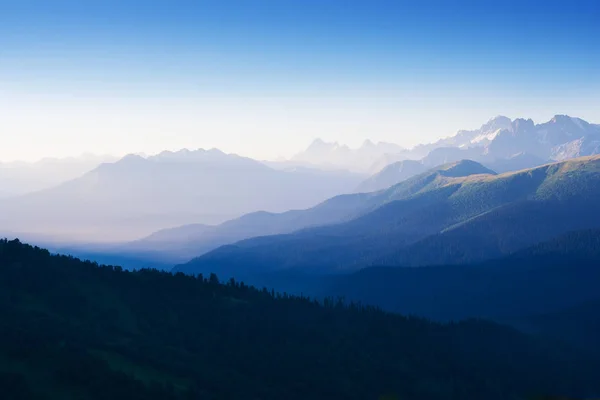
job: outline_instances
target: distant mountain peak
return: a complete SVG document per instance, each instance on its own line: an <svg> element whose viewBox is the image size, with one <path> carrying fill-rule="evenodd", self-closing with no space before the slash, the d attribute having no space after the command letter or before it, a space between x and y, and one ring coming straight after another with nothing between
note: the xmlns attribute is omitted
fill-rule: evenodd
<svg viewBox="0 0 600 400"><path fill-rule="evenodd" d="M339 144L336 142L326 142L322 139L321 138L317 138L312 141L308 148L312 148L329 147L334 146Z"/></svg>
<svg viewBox="0 0 600 400"><path fill-rule="evenodd" d="M575 125L578 129L583 130L587 129L590 124L581 118L573 117L566 115L555 115L549 122L553 124L566 125Z"/></svg>
<svg viewBox="0 0 600 400"><path fill-rule="evenodd" d="M118 159L117 163L134 163L146 161L147 160L143 157L139 155L135 154L127 154L119 160Z"/></svg>
<svg viewBox="0 0 600 400"><path fill-rule="evenodd" d="M512 121L509 117L502 115L497 115L493 117L487 122L498 121Z"/></svg>
<svg viewBox="0 0 600 400"><path fill-rule="evenodd" d="M156 161L188 162L200 161L205 160L209 157L214 159L232 157L235 155L225 153L215 147L208 150L201 148L194 150L184 148L176 151L167 150L148 158L149 160Z"/></svg>
<svg viewBox="0 0 600 400"><path fill-rule="evenodd" d="M378 146L372 141L369 139L367 139L362 143L361 148L370 148Z"/></svg>
<svg viewBox="0 0 600 400"><path fill-rule="evenodd" d="M570 121L572 118L569 116L565 114L556 114L551 120L551 122L557 122L566 121Z"/></svg>
<svg viewBox="0 0 600 400"><path fill-rule="evenodd" d="M530 118L518 118L513 120L505 115L496 115L475 130L459 130L455 135L441 139L433 143L419 145L409 150L396 145L367 139L357 148L351 148L334 143L327 143L317 138L307 150L295 156L294 160L319 165L335 166L357 171L374 173L382 171L385 166L404 159L421 160L425 166L431 167L460 159L473 159L487 164L509 159L514 155L523 152L527 153L543 162L550 160L562 160L575 157L600 153L600 126L589 123L582 119L567 115L557 114L549 121L537 124ZM520 166L533 166L534 158L530 157L528 161L518 162ZM509 164L503 163L501 170L510 168Z"/></svg>
<svg viewBox="0 0 600 400"><path fill-rule="evenodd" d="M369 139L365 140L359 148L351 148L347 145L336 142L326 142L321 139L314 139L307 149L295 155L291 161L300 161L329 168L334 167L357 172L368 172L375 163L387 154L398 154L406 150L398 145L384 142L376 142Z"/></svg>
<svg viewBox="0 0 600 400"><path fill-rule="evenodd" d="M217 148L212 148L208 150L206 150L207 153L223 155L227 155L224 152Z"/></svg>
<svg viewBox="0 0 600 400"><path fill-rule="evenodd" d="M497 175L497 173L477 162L468 159L464 159L459 161L443 165L437 169L440 174L449 177L466 177L464 176L483 174Z"/></svg>
<svg viewBox="0 0 600 400"><path fill-rule="evenodd" d="M349 150L348 146L342 145L338 141L331 142L327 142L319 138L317 138L311 143L305 151L305 153L321 153L326 152L324 153L335 151L339 149L342 150Z"/></svg>
<svg viewBox="0 0 600 400"><path fill-rule="evenodd" d="M460 148L479 147L484 146L495 139L496 135L503 130L510 129L512 120L505 116L499 115L492 118L475 130L459 130L455 135L440 140L430 145L431 151L441 148L448 147Z"/></svg>
<svg viewBox="0 0 600 400"><path fill-rule="evenodd" d="M512 120L508 117L501 115L497 115L489 120L484 124L483 124L481 128L482 130L487 128L494 127L505 127L509 126L512 122Z"/></svg>
<svg viewBox="0 0 600 400"><path fill-rule="evenodd" d="M535 124L533 120L531 119L518 118L513 121L511 125L510 130L514 132L521 130L530 130L534 128Z"/></svg>

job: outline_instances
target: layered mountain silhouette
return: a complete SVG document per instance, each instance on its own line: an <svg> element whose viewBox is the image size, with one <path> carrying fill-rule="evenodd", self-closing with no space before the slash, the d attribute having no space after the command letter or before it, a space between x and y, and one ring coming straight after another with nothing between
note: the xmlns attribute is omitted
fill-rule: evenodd
<svg viewBox="0 0 600 400"><path fill-rule="evenodd" d="M482 161L489 168L499 173L515 171L532 168L548 163L551 161L543 159L532 154L522 152L506 158L496 159L492 161Z"/></svg>
<svg viewBox="0 0 600 400"><path fill-rule="evenodd" d="M294 210L281 213L255 212L223 223L217 226L191 225L160 231L144 239L106 250L118 254L128 254L146 259L154 257L151 253L159 251L172 262L183 262L220 246L253 237L289 233L306 228L337 223L350 220L382 204L410 194L415 187L408 185L403 189L397 187L395 192L385 191L378 193L362 193L339 195L323 202L312 208L301 210ZM479 173L494 173L485 167L470 161L445 165L423 176L422 184L427 184L427 180L437 174L448 175Z"/></svg>
<svg viewBox="0 0 600 400"><path fill-rule="evenodd" d="M388 311L412 314L440 320L455 320L474 316L483 317L507 324L531 334L542 335L564 342L587 352L600 355L598 336L600 329L599 299L596 288L600 280L600 229L570 232L519 251L507 257L470 265L454 265L426 266L419 268L385 267L370 267L354 273L321 277L280 273L253 278L256 284L267 283L277 285L293 292L309 293L315 296L333 296L375 305Z"/></svg>
<svg viewBox="0 0 600 400"><path fill-rule="evenodd" d="M205 223L218 223L249 212L260 210L279 212L296 208L306 208L334 195L352 190L361 179L353 174L326 173L315 170L277 171L254 160L213 150L166 152L147 158L131 154L114 163L106 163L78 178L46 190L2 201L0 205L3 210L0 219L4 231L36 233L51 233L58 237L112 241L138 238L162 228L179 226L190 222Z"/></svg>
<svg viewBox="0 0 600 400"><path fill-rule="evenodd" d="M35 162L18 162L0 163L0 197L16 196L49 188L78 177L90 171L103 163L116 161L117 157L92 155L91 154L78 157L64 158L48 158Z"/></svg>
<svg viewBox="0 0 600 400"><path fill-rule="evenodd" d="M181 262L222 245L257 236L290 233L300 229L345 221L378 204L379 195L365 194L361 197L345 196L334 198L309 211L305 209L340 193L383 191L438 165L470 159L498 173L522 170L571 157L598 153L600 127L577 118L560 115L545 123L536 125L530 120L495 117L476 130L458 132L455 136L407 150L394 145L367 141L358 149L316 140L307 151L287 162L264 163L214 150L167 152L152 157L128 156L116 162L104 164L78 178L38 192L6 199L11 193L7 185L0 188L4 198L0 199L2 232L11 236L22 236L33 239L49 237L58 242L88 241L125 241L142 237L162 229L168 229L156 237L113 250L140 252L156 249L164 251L170 261ZM356 170L378 172L366 180L357 174L339 170L350 165ZM213 225L209 228L185 227L190 224ZM184 234L178 233L177 226L182 226Z"/></svg>
<svg viewBox="0 0 600 400"><path fill-rule="evenodd" d="M365 192L381 190L392 186L438 165L454 162L464 157L468 157L480 160L482 164L495 172L500 173L515 171L536 167L551 162L527 153L519 153L506 158L495 159L491 159L481 155L481 149L477 148L465 149L450 147L442 147L431 151L429 155L420 160L405 160L392 163L363 181L356 189L357 192Z"/></svg>
<svg viewBox="0 0 600 400"><path fill-rule="evenodd" d="M526 248L504 257L479 263L464 265L435 265L418 268L388 267L370 267L354 273L306 281L303 290L330 296L342 296L349 299L379 306L389 311L421 315L436 319L458 319L477 316L513 323L524 322L533 316L551 314L575 307L598 299L597 286L600 279L599 258L600 229L593 229L570 232Z"/></svg>
<svg viewBox="0 0 600 400"><path fill-rule="evenodd" d="M476 130L459 130L456 135L427 144L422 144L410 149L404 149L384 143L374 144L368 141L359 149L351 149L347 146L336 143L327 143L319 139L315 140L305 151L297 155L293 160L324 166L335 166L374 174L393 163L406 160L421 161L427 168L464 159L472 159L492 168L496 166L499 172L513 171L536 166L552 161L558 161L600 153L600 126L589 123L581 119L564 115L557 115L547 122L536 124L530 119L511 119L504 116L496 116Z"/></svg>
<svg viewBox="0 0 600 400"><path fill-rule="evenodd" d="M324 226L304 229L291 234L259 237L219 248L177 268L186 272L219 272L235 276L245 271L269 271L287 269L317 272L347 271L375 264L406 265L423 265L479 261L509 253L572 230L600 227L600 213L595 212L600 194L600 155L565 161L518 172L495 175L485 167L472 161L463 161L426 172L381 192L346 197L357 202L356 208L345 213L345 221Z"/></svg>
<svg viewBox="0 0 600 400"><path fill-rule="evenodd" d="M510 118L503 116L496 116L483 125L478 129L474 130L459 130L456 135L448 138L442 139L432 144L435 147L469 147L477 145L485 146L492 142L501 131L508 129L512 126L512 122Z"/></svg>
<svg viewBox="0 0 600 400"><path fill-rule="evenodd" d="M479 162L493 170L500 173L530 168L552 162L600 153L600 126L589 123L581 119L558 114L546 123L536 124L531 120L520 119L512 120L508 117L500 116L493 118L476 130L460 130L456 135L428 144L419 145L411 149L401 149L385 143L374 144L367 140L362 147L353 150L346 146L335 143L326 143L321 140L315 140L306 151L296 156L295 160L322 166L347 168L369 173L374 176L356 190L362 191L383 189L410 177L410 171L417 171L419 163L423 165L422 170L464 159L469 159ZM396 179L389 169L383 170L397 164L396 168L405 172L396 173ZM405 161L406 165L397 163ZM381 181L375 185L373 181Z"/></svg>
<svg viewBox="0 0 600 400"><path fill-rule="evenodd" d="M302 152L295 155L291 160L297 162L302 162L329 168L343 168L351 171L364 172L371 171L373 164L377 162L380 158L390 154L404 153L406 150L399 146L394 144L382 142L376 143L366 140L359 148L354 149L336 142L331 143L325 142L320 139L316 139L311 143L307 149Z"/></svg>
<svg viewBox="0 0 600 400"><path fill-rule="evenodd" d="M455 157L459 159L467 158L489 163L510 159L520 154L526 154L543 161L560 161L573 158L598 154L600 150L600 126L589 123L579 118L570 117L565 115L557 115L547 122L536 125L531 119L516 119L512 122L509 118L501 116L491 119L478 130L470 131L459 131L455 136L427 145L417 146L414 151L422 153L425 149L428 153L423 162L427 165L438 165L441 161L450 162Z"/></svg>
<svg viewBox="0 0 600 400"><path fill-rule="evenodd" d="M379 172L373 175L361 183L356 190L358 192L372 192L385 189L425 171L427 168L422 162L411 160L405 160L390 164Z"/></svg>
<svg viewBox="0 0 600 400"><path fill-rule="evenodd" d="M570 155L565 149L577 146L578 141L568 144L564 141L580 135L586 143L595 143L593 138L599 137L597 127L575 118L557 116L552 121L538 126L530 132L526 130L531 128L519 120L512 121L506 117L500 116L490 120L479 129L470 131L460 131L454 136L426 145L417 146L409 152L405 151L397 153L386 154L371 167L375 173L358 187L356 191L372 191L384 189L409 178L429 168L465 159L475 160L499 173L514 171L535 167L556 160L561 160L584 155L598 154L599 150L591 145L582 151L571 151ZM503 147L496 139L503 141L508 132L513 132L513 142L510 150ZM546 149L549 135L555 138L549 151L541 151L539 146L523 143L525 141L545 143L540 147ZM527 136L536 136L530 141ZM561 136L558 132L569 132ZM572 120L572 125L566 122Z"/></svg>
<svg viewBox="0 0 600 400"><path fill-rule="evenodd" d="M334 223L349 219L357 212L368 205L373 194L352 194L337 196L308 209L287 211L282 213L272 213L263 211L251 213L215 226L199 224L184 225L179 227L161 230L143 239L104 249L104 253L128 254L146 261L155 258L158 254L167 261L174 262L183 262L223 245L258 236L272 235L284 233L290 233L308 227Z"/></svg>
<svg viewBox="0 0 600 400"><path fill-rule="evenodd" d="M51 393L60 397L74 387L89 397L110 398L126 392L133 398L255 397L260 398L365 398L389 386L406 398L519 398L535 389L585 396L598 393L600 274L600 164L599 127L576 118L558 116L543 124L497 117L475 131L460 131L456 136L408 151L366 141L358 151L317 141L296 162L271 165L214 150L164 152L154 157L127 156L53 188L0 201L2 229L115 239L114 229L129 237L154 230L150 236L126 244L86 245L91 259L127 263L132 268L166 268L177 261L173 274L151 270L127 271L61 256L14 241L0 240L1 309L4 320L0 350L0 385L9 398L28 398ZM377 157L395 161L368 178L335 169L351 162L361 171L382 163ZM492 320L442 324L428 322L421 317L446 321L477 317ZM329 156L327 172L310 166ZM406 319L386 312L419 315ZM533 336L497 324L508 324Z"/></svg>
<svg viewBox="0 0 600 400"><path fill-rule="evenodd" d="M302 294L318 298L331 297L378 306L387 311L421 316L444 321L475 317L491 319L534 334L541 334L566 342L585 351L596 351L600 355L597 337L600 321L597 310L598 298L597 286L600 279L600 246L600 229L572 231L501 258L467 265L435 265L416 268L394 267L369 267L350 273L319 275L287 270L248 275L246 281L258 286L275 287L289 293Z"/></svg>

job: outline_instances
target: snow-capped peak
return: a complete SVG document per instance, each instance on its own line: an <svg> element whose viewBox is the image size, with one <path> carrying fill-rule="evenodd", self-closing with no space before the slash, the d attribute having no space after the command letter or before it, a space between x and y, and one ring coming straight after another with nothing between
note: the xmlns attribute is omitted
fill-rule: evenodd
<svg viewBox="0 0 600 400"><path fill-rule="evenodd" d="M499 132L503 130L503 128L500 128L496 130L491 132L485 132L477 136L470 141L471 144L477 144L486 143L490 142L495 139Z"/></svg>

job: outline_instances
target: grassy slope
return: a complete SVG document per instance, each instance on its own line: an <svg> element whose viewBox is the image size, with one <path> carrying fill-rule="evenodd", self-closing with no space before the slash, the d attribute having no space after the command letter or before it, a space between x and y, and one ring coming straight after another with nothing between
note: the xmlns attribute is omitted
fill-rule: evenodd
<svg viewBox="0 0 600 400"><path fill-rule="evenodd" d="M350 270L373 264L424 264L465 261L489 258L527 246L570 230L599 227L600 214L593 211L597 204L595 199L600 198L600 157L595 156L542 166L534 169L499 175L481 174L456 177L464 164L458 164L448 169L420 175L385 191L370 199L372 203L359 217L345 223L309 229L291 234L250 239L218 249L177 268L187 272L219 272L227 275L244 273L245 269L253 271L297 268L307 270ZM474 237L479 244L463 251L460 246L471 243L464 238ZM453 249L457 250L447 256L438 249ZM517 238L510 237L516 228L523 230ZM556 223L549 217L557 213L562 218ZM513 241L504 246L502 241ZM462 254L469 251L474 254Z"/></svg>

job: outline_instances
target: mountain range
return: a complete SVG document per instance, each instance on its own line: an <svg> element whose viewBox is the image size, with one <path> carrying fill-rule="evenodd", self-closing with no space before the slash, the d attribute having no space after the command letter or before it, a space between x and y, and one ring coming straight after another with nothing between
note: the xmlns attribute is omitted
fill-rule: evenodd
<svg viewBox="0 0 600 400"><path fill-rule="evenodd" d="M343 145L316 140L296 158L315 165L325 166L333 164L369 173L371 177L357 187L355 191L369 191L383 189L435 166L466 159L474 160L499 173L514 171L530 168L554 161L562 161L567 159L590 155L600 154L600 126L589 123L581 119L562 115L557 115L547 122L536 125L532 120L518 119L512 120L508 117L500 116L493 118L476 130L460 130L453 136L428 144L419 145L411 149L395 148L384 143L376 145L369 141L359 148L352 150Z"/></svg>
<svg viewBox="0 0 600 400"><path fill-rule="evenodd" d="M273 170L258 161L214 150L167 152L145 158L134 155L127 156L114 163L105 163L82 176L49 189L0 201L2 212L0 222L4 231L49 234L71 240L119 241L137 239L162 228L173 227L192 222L210 224L218 223L249 212L263 210L278 212L296 208L306 208L334 195L351 190L359 183L362 177L346 172L305 169L290 171Z"/></svg>
<svg viewBox="0 0 600 400"><path fill-rule="evenodd" d="M587 397L599 393L600 275L600 182L599 127L576 118L558 116L543 124L497 116L478 129L409 150L367 142L357 150L318 141L295 160L269 164L215 150L167 152L145 157L130 155L50 188L0 200L0 226L7 231L23 230L40 237L101 238L108 243L56 244L49 250L0 239L0 385L6 398L117 398L147 399L236 398L378 398L443 399L451 398L522 399L533 392ZM340 169L352 163L354 171L375 170L370 177ZM122 264L127 268L101 266L97 262ZM81 262L72 255L90 258L96 262Z"/></svg>
<svg viewBox="0 0 600 400"><path fill-rule="evenodd" d="M426 171L427 167L422 162L413 160L405 160L392 163L393 164L388 165L379 172L371 176L362 182L356 189L357 192L373 192L386 189L394 185Z"/></svg>
<svg viewBox="0 0 600 400"><path fill-rule="evenodd" d="M591 335L600 325L600 315L589 307L600 300L596 287L600 281L600 249L600 229L570 232L503 257L478 263L464 264L427 265L417 268L372 266L354 272L319 275L287 270L269 272L248 276L245 282L261 287L275 287L286 292L320 298L332 297L379 307L386 311L419 316L447 322L476 317L489 319L530 332L549 334L583 349L600 349L597 339ZM560 327L558 315L569 315L571 326Z"/></svg>
<svg viewBox="0 0 600 400"><path fill-rule="evenodd" d="M480 261L507 254L572 230L600 227L600 213L595 212L600 194L600 155L545 165L528 170L497 175L477 162L465 161L451 164L426 172L380 192L337 197L319 206L324 207L337 201L351 206L338 214L338 223L329 221L321 226L303 229L290 234L259 237L220 247L176 269L187 272L218 272L222 274L236 276L247 273L291 269L319 272L349 271L375 264L404 265L424 265Z"/></svg>
<svg viewBox="0 0 600 400"><path fill-rule="evenodd" d="M357 149L353 149L337 142L326 142L320 139L315 139L306 150L295 155L291 161L296 162L301 162L327 168L340 168L358 172L371 172L374 163L388 154L396 154L405 152L405 149L395 144L382 142L377 143L367 140Z"/></svg>
<svg viewBox="0 0 600 400"><path fill-rule="evenodd" d="M311 208L280 213L256 212L228 221L216 226L190 225L159 231L141 240L104 250L105 254L110 253L135 257L150 260L156 257L157 251L165 261L182 262L226 244L254 237L290 233L314 226L334 224L351 219L380 205L408 194L405 190L397 193L360 193L335 196ZM494 173L488 169L474 162L465 161L440 167L435 173L450 175L464 173ZM90 253L76 251L77 255L84 256Z"/></svg>
<svg viewBox="0 0 600 400"><path fill-rule="evenodd" d="M455 136L408 150L392 144L366 141L358 150L317 140L307 150L286 162L261 162L212 150L164 152L155 156L128 156L115 162L103 164L81 176L53 187L25 195L0 198L2 231L7 236L19 236L50 245L55 243L84 245L88 242L133 242L95 249L103 253L149 260L158 258L168 263L180 263L223 245L257 236L288 234L301 229L345 221L364 211L358 206L380 196L366 193L380 191L442 165L468 159L476 161L489 172L503 173L531 168L573 156L597 153L600 128L581 119L558 115L548 122L536 125L530 120L495 117L476 130L458 132ZM382 169L369 177L343 170L344 166L362 171Z"/></svg>
<svg viewBox="0 0 600 400"><path fill-rule="evenodd" d="M16 196L49 188L69 180L74 179L90 171L103 163L116 161L117 158L112 156L101 156L88 154L79 157L63 158L48 158L35 162L16 162L0 163L0 197Z"/></svg>
<svg viewBox="0 0 600 400"><path fill-rule="evenodd" d="M431 144L418 146L412 150L418 154L427 151L428 159L423 162L431 166L440 164L440 161L447 162L456 160L439 160L444 156L475 159L474 160L491 162L510 158L520 154L527 154L544 161L559 161L584 156L598 154L600 150L600 126L589 123L581 119L564 115L556 115L548 122L536 124L530 119L516 119L512 121L507 117L499 116L492 119L478 129L471 131L459 131L455 136L437 141ZM431 154L432 150L437 150L437 154Z"/></svg>
<svg viewBox="0 0 600 400"><path fill-rule="evenodd" d="M357 192L365 192L382 190L401 182L438 165L454 162L464 156L471 156L470 159L480 159L481 163L491 170L499 173L515 171L532 168L549 162L530 154L524 153L519 153L506 158L490 160L478 155L479 149L466 150L455 148L440 148L434 150L427 156L421 160L405 160L392 163L363 181L355 190Z"/></svg>

